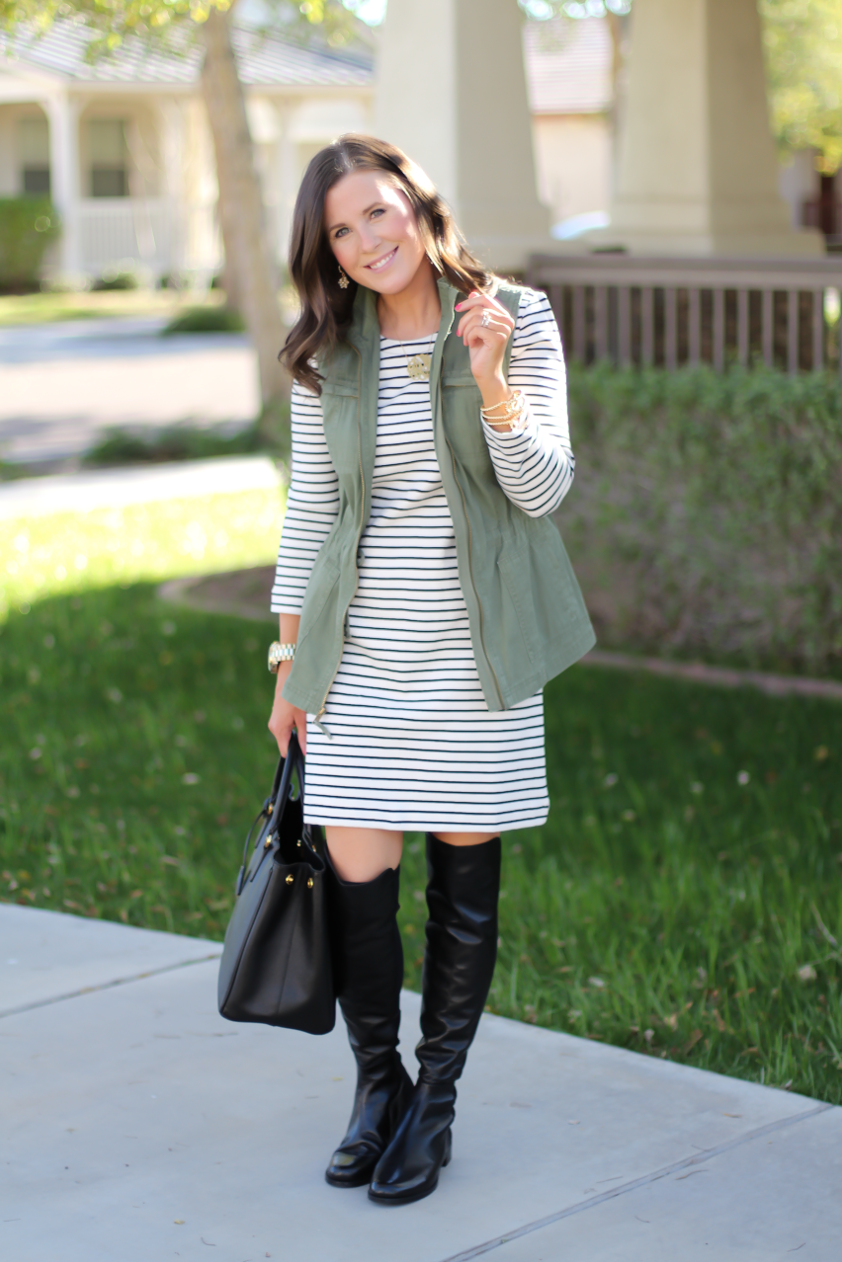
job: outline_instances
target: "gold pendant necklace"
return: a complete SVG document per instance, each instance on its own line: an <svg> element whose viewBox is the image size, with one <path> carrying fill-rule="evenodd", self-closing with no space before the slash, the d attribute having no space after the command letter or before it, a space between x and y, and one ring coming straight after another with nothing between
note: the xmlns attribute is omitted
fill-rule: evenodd
<svg viewBox="0 0 842 1262"><path fill-rule="evenodd" d="M431 369L431 355L426 353L420 353L415 355L410 358L406 358L406 352L404 351L407 364L407 369L410 379L415 380L429 380Z"/></svg>

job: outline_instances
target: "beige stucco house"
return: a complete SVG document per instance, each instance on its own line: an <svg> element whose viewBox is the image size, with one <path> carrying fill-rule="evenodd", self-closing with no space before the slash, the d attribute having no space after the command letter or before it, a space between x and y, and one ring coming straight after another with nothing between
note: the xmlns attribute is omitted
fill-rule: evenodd
<svg viewBox="0 0 842 1262"><path fill-rule="evenodd" d="M608 22L602 17L563 23L528 23L524 25L524 53L540 200L550 208L553 226L606 212L610 201L610 178L612 157L613 49Z"/></svg>
<svg viewBox="0 0 842 1262"><path fill-rule="evenodd" d="M0 56L0 196L49 191L61 213L64 230L55 269L70 276L90 276L130 261L156 277L176 271L207 277L221 265L215 206L217 194L212 145L198 86L199 50L189 46L181 55L127 42L117 55L91 64L84 58L90 35L79 25L62 21L39 40L18 40L10 51L6 40ZM369 56L298 47L277 37L238 26L234 36L261 171L270 229L279 250L287 237L291 208L302 171L313 152L344 130L369 130L373 67Z"/></svg>
<svg viewBox="0 0 842 1262"><path fill-rule="evenodd" d="M39 39L0 37L0 196L49 191L59 209L65 229L51 269L70 278L90 277L130 263L152 277L181 272L206 281L222 263L215 209L217 194L212 145L198 86L199 50L192 46L179 53L128 42L114 56L91 63L85 56L91 35L79 24L63 21ZM295 194L306 162L317 149L344 131L373 129L374 61L369 52L307 48L239 24L233 33L263 180L269 224L279 256L284 252ZM524 52L540 197L551 210L551 223L608 207L610 158L611 46L606 22L596 19L570 24L565 39L548 39L536 23L524 26Z"/></svg>

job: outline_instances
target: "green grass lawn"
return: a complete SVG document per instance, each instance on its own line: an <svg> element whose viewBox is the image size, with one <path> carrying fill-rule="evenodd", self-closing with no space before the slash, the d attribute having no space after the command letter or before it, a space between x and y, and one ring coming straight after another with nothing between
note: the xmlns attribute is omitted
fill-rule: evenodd
<svg viewBox="0 0 842 1262"><path fill-rule="evenodd" d="M575 667L546 689L548 753L553 811L547 827L505 836L500 958L489 1007L505 1015L842 1103L842 1023L839 940L842 936L842 706ZM274 770L275 748L266 728L272 689L264 648L274 628L172 607L156 600L154 581L169 574L266 563L275 550L281 515L277 498L265 493L0 524L0 568L7 594L0 634L0 701L4 737L0 751L0 898L217 939L224 931L244 834ZM409 986L419 987L424 920L422 839L409 836L403 871L402 918Z"/></svg>
<svg viewBox="0 0 842 1262"><path fill-rule="evenodd" d="M199 300L196 295L169 290L138 289L110 291L53 293L49 292L20 295L0 295L0 326L38 324L80 319L159 316L172 317L185 307L195 305ZM224 302L224 294L219 291L212 291L201 301L216 306Z"/></svg>

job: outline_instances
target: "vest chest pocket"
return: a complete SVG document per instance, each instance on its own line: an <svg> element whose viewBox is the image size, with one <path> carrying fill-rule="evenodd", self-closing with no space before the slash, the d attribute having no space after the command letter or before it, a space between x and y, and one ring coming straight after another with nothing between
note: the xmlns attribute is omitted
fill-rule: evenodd
<svg viewBox="0 0 842 1262"><path fill-rule="evenodd" d="M321 401L324 432L332 463L337 474L352 473L359 470L359 427L358 422L359 396L356 382L328 381L323 382Z"/></svg>
<svg viewBox="0 0 842 1262"><path fill-rule="evenodd" d="M442 379L442 406L444 415L446 435L457 456L470 463L479 459L483 467L490 466L490 458L482 428L480 413L482 397L471 372L444 372Z"/></svg>

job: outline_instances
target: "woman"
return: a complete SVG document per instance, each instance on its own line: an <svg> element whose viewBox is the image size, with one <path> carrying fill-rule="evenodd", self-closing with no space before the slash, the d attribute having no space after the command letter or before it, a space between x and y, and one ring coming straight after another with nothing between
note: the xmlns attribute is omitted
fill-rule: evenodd
<svg viewBox="0 0 842 1262"><path fill-rule="evenodd" d="M548 518L572 482L574 463L567 436L564 368L557 328L545 296L498 282L467 249L446 206L422 171L397 148L371 137L348 135L316 154L307 168L295 207L289 266L302 312L282 351L295 382L292 398L293 467L272 606L280 615L280 643L269 652L278 684L269 726L284 754L294 727L307 755L306 819L325 827L337 947L338 997L359 1070L351 1123L325 1174L334 1186L369 1186L372 1201L403 1204L429 1195L450 1158L456 1088L490 988L496 957L501 830L542 824L548 815L541 686L591 648L594 636L558 532ZM427 832L428 901L418 1082L413 1085L397 1052L403 958L396 920L403 829Z"/></svg>

